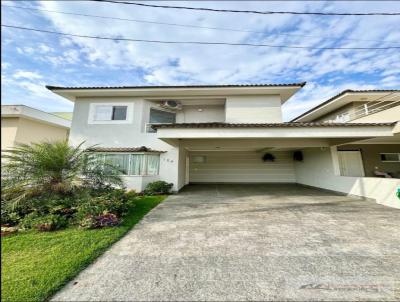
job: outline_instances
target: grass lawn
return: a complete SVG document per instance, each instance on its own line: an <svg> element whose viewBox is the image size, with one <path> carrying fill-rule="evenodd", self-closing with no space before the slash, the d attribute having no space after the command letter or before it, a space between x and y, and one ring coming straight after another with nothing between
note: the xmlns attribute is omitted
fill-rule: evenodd
<svg viewBox="0 0 400 302"><path fill-rule="evenodd" d="M88 265L128 231L147 213L164 199L164 196L147 196L136 199L135 206L124 219L123 223L119 227L91 230L83 230L76 228L70 228L60 231L44 233L30 232L7 236L2 238L2 268L1 275L2 301L42 301L47 299Z"/></svg>

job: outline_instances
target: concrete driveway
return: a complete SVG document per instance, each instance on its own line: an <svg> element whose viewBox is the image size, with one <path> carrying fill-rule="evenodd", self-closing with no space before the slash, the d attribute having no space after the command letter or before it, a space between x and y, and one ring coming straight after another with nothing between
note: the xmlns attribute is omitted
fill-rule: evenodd
<svg viewBox="0 0 400 302"><path fill-rule="evenodd" d="M326 192L295 185L261 185L190 185L181 193L170 197L146 216L134 229L54 297L54 301L133 301L178 300L183 301L206 300L230 301L245 300L374 300L400 300L400 210L385 207L370 201L363 201Z"/></svg>

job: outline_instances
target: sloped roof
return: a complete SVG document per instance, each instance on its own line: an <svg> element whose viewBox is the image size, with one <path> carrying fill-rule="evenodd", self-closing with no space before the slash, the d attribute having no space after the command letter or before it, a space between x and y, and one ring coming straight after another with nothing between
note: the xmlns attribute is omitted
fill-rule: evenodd
<svg viewBox="0 0 400 302"><path fill-rule="evenodd" d="M150 148L143 146L139 147L95 147L87 149L87 151L92 152L138 152L158 153L163 153L166 151L162 151L154 150Z"/></svg>
<svg viewBox="0 0 400 302"><path fill-rule="evenodd" d="M151 89L174 88L228 88L233 87L231 88L238 87L285 87L296 86L303 87L307 82L301 82L299 83L291 83L269 84L229 84L223 85L225 84L217 85L179 85L145 86L91 86L73 87L69 87L55 86L47 85L46 88L50 90L68 90L91 89Z"/></svg>
<svg viewBox="0 0 400 302"><path fill-rule="evenodd" d="M314 107L298 116L291 120L291 122L293 122L303 117L312 112L317 110L322 107L334 101L338 98L348 93L376 93L385 92L389 93L394 92L400 92L400 90L398 89L391 89L386 90L382 89L368 90L355 90L347 89L334 96Z"/></svg>
<svg viewBox="0 0 400 302"><path fill-rule="evenodd" d="M187 123L165 124L156 124L152 125L152 129L167 128L274 128L297 127L340 127L379 126L390 126L395 124L393 123L337 123L315 122L296 122L274 123L228 123L214 122L212 123Z"/></svg>
<svg viewBox="0 0 400 302"><path fill-rule="evenodd" d="M66 119L52 113L42 111L35 108L24 105L1 105L1 118L13 117L21 117L37 121L43 123L64 128L71 128L71 120Z"/></svg>

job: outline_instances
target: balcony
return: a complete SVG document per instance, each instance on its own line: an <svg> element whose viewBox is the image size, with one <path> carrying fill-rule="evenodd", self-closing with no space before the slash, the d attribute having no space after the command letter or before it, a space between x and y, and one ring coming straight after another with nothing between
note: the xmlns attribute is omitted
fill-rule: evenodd
<svg viewBox="0 0 400 302"><path fill-rule="evenodd" d="M334 122L349 122L370 115L395 107L400 105L400 92L394 92L377 99L378 100L371 101L355 107L348 111L337 116Z"/></svg>

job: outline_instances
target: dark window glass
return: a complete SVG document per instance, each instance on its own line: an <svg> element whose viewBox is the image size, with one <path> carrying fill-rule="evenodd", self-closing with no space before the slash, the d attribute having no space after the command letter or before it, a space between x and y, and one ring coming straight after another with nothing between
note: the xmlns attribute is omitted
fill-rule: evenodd
<svg viewBox="0 0 400 302"><path fill-rule="evenodd" d="M152 109L150 111L150 123L175 123L176 119L176 114L171 112L164 111L160 110Z"/></svg>
<svg viewBox="0 0 400 302"><path fill-rule="evenodd" d="M112 116L112 120L126 120L127 110L127 106L113 106Z"/></svg>

